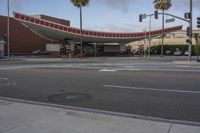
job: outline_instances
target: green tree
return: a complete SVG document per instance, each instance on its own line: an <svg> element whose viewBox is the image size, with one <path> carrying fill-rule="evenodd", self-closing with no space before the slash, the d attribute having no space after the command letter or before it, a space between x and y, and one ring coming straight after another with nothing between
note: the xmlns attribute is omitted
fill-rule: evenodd
<svg viewBox="0 0 200 133"><path fill-rule="evenodd" d="M200 49L200 44L199 44L195 46L195 49L197 57L197 63L199 61Z"/></svg>
<svg viewBox="0 0 200 133"><path fill-rule="evenodd" d="M198 33L194 33L193 36L195 39L196 44L195 49L195 50L197 57L197 63L199 60L200 50L199 37L200 34Z"/></svg>
<svg viewBox="0 0 200 133"><path fill-rule="evenodd" d="M171 0L154 0L153 5L154 3L154 8L158 10L162 10L162 39L161 54L162 58L163 56L163 52L164 52L163 48L164 40L164 11L169 9L172 5Z"/></svg>
<svg viewBox="0 0 200 133"><path fill-rule="evenodd" d="M195 38L196 46L198 44L199 40L199 38L200 34L198 33L194 33L193 36Z"/></svg>
<svg viewBox="0 0 200 133"><path fill-rule="evenodd" d="M89 4L89 0L71 0L71 2L72 2L74 6L78 7L80 10L80 36L81 50L81 58L83 55L83 45L82 42L83 44L82 39L83 41L82 36L82 7L84 7Z"/></svg>

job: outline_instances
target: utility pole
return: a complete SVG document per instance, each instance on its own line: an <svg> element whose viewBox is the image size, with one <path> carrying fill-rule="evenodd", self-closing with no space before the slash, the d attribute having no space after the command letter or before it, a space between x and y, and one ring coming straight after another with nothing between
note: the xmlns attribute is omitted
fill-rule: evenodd
<svg viewBox="0 0 200 133"><path fill-rule="evenodd" d="M147 42L146 38L147 40L147 29L146 28L142 31L145 32L144 47L145 48ZM144 48L144 50L144 57L146 57L145 53L146 55L145 50Z"/></svg>
<svg viewBox="0 0 200 133"><path fill-rule="evenodd" d="M151 45L151 18L152 16L150 14L149 27L149 46L148 53L148 57L150 57Z"/></svg>
<svg viewBox="0 0 200 133"><path fill-rule="evenodd" d="M83 56L83 45L82 32L82 4L81 2L80 9L80 37L81 51L81 59Z"/></svg>
<svg viewBox="0 0 200 133"><path fill-rule="evenodd" d="M193 13L192 10L193 4L192 0L190 0L190 18L189 22L190 26L190 34L189 38L190 42L189 41L189 46L188 53L189 51L188 61L191 61L192 49L192 30L193 32L192 21L193 16L192 13Z"/></svg>
<svg viewBox="0 0 200 133"><path fill-rule="evenodd" d="M162 40L161 53L161 57L165 56L164 55L164 8L162 11Z"/></svg>
<svg viewBox="0 0 200 133"><path fill-rule="evenodd" d="M9 14L10 10L9 7L10 9L10 2L11 1L7 0L7 13L8 11L7 20L7 50L8 60L10 60L10 18Z"/></svg>

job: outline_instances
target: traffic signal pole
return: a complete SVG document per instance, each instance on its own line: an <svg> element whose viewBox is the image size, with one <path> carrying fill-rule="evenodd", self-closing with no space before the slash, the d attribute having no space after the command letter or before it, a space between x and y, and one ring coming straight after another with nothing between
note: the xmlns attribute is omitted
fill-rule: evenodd
<svg viewBox="0 0 200 133"><path fill-rule="evenodd" d="M150 14L148 15L144 14L140 14L139 17L139 22L142 22L142 20L148 18L146 17L150 17L149 22L149 38L148 36L149 40L149 43L148 46L149 44L148 49L148 57L150 57L150 53L151 49L150 46L151 48L151 24L152 26L151 21L153 15L157 14L158 12L153 13L155 14ZM158 19L158 16L156 15L156 19ZM146 33L145 32L145 34L146 34Z"/></svg>
<svg viewBox="0 0 200 133"><path fill-rule="evenodd" d="M150 54L151 50L151 17L153 16L150 16L149 25L149 46L148 53L148 57L150 57L150 56L151 52Z"/></svg>
<svg viewBox="0 0 200 133"><path fill-rule="evenodd" d="M7 18L7 52L8 60L10 60L10 16L9 15L10 11L9 7L10 9L10 2L11 1L7 0L7 9L8 13Z"/></svg>
<svg viewBox="0 0 200 133"><path fill-rule="evenodd" d="M155 14L148 14L150 15L143 14L140 14L139 17L139 21L142 22L142 20L146 18L147 17L150 17L149 28L149 40L150 38L149 43L149 48L151 44L151 33L150 35L151 29L151 17L154 15L156 20L157 18L158 20L158 15L162 15L162 14L176 18L186 22L190 25L189 28L190 26L190 30L189 34L190 32L191 34L189 37L189 39L187 39L189 44L188 53L189 51L188 60L189 61L191 61L192 50L192 4L192 0L190 0L190 13L188 14L191 14L190 19L191 17L191 19L188 20L188 17L187 19L179 17L180 16L176 16L168 13L158 13L157 10L153 13ZM143 19L143 15L146 17L144 18ZM199 18L198 16L197 21L198 21L198 17ZM197 26L200 27L200 25ZM200 22L196 22L198 23Z"/></svg>
<svg viewBox="0 0 200 133"><path fill-rule="evenodd" d="M189 53L188 57L188 61L191 61L192 51L192 28L193 30L192 23L192 17L193 19L192 15L193 17L192 12L192 0L190 0L190 18L189 22L190 26L190 32L189 41L190 39L188 51Z"/></svg>

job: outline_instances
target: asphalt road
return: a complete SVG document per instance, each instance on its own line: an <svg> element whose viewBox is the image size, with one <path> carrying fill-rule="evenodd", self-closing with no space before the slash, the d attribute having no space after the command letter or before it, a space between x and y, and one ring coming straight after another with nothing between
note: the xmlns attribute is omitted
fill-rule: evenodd
<svg viewBox="0 0 200 133"><path fill-rule="evenodd" d="M100 58L78 59L63 60L39 59L29 59L12 62L0 61L0 96L51 103L102 110L134 114L168 119L183 120L196 122L200 122L200 63L188 63L181 59L176 57L172 57L163 59L157 58L148 59L138 58L124 58Z"/></svg>

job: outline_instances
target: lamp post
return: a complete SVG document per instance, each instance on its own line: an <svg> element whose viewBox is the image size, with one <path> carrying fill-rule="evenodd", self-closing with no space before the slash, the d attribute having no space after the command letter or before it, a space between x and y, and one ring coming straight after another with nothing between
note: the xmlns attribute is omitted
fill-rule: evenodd
<svg viewBox="0 0 200 133"><path fill-rule="evenodd" d="M7 0L7 13L8 11L7 20L7 50L8 60L10 60L10 17L9 19L10 15L9 17L10 8L9 10L10 6L10 2L11 1Z"/></svg>

